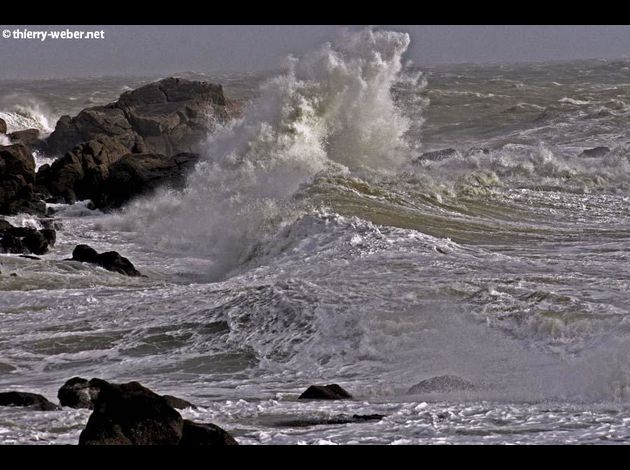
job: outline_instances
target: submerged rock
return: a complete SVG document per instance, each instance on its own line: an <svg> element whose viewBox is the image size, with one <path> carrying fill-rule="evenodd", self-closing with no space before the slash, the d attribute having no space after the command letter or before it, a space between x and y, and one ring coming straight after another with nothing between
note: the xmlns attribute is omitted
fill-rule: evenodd
<svg viewBox="0 0 630 470"><path fill-rule="evenodd" d="M329 400L352 399L352 395L337 384L331 384L327 385L310 385L297 399L322 399Z"/></svg>
<svg viewBox="0 0 630 470"><path fill-rule="evenodd" d="M118 252L112 251L99 254L92 248L87 245L77 245L73 251L72 260L76 261L85 262L98 265L107 270L130 276L141 276L141 273L135 269L134 265L126 258L121 256Z"/></svg>
<svg viewBox="0 0 630 470"><path fill-rule="evenodd" d="M26 407L41 411L46 411L57 410L60 408L41 395L27 392L9 391L9 392L0 392L0 406L7 406Z"/></svg>
<svg viewBox="0 0 630 470"><path fill-rule="evenodd" d="M440 392L447 392L467 390L473 390L477 387L472 383L455 375L444 375L442 376L438 376L423 380L411 387L408 391L409 394Z"/></svg>
<svg viewBox="0 0 630 470"><path fill-rule="evenodd" d="M446 148L448 149L443 149L424 153L419 157L417 158L416 162L427 161L440 161L457 156L459 152L455 149L451 148Z"/></svg>
<svg viewBox="0 0 630 470"><path fill-rule="evenodd" d="M196 446L217 446L238 445L238 442L227 432L218 426L211 423L195 423L188 420L183 421L182 437L178 445L187 447Z"/></svg>
<svg viewBox="0 0 630 470"><path fill-rule="evenodd" d="M599 146L601 147L596 147L591 149L587 149L580 153L578 157L585 158L597 158L602 157L609 153L610 149L609 148L604 146Z"/></svg>
<svg viewBox="0 0 630 470"><path fill-rule="evenodd" d="M73 393L78 389L85 399L84 390L88 388L94 410L79 438L79 445L177 445L184 446L217 445L237 445L236 441L224 430L214 424L206 423L200 424L182 419L181 415L170 405L168 400L136 382L121 384L113 384L100 379L92 379L86 383L84 379L77 377L65 383L66 390Z"/></svg>
<svg viewBox="0 0 630 470"><path fill-rule="evenodd" d="M341 415L330 417L305 417L301 418L276 421L272 424L275 426L282 427L307 427L321 425L331 425L359 423L382 420L385 416L380 414L362 415L353 414L355 415Z"/></svg>

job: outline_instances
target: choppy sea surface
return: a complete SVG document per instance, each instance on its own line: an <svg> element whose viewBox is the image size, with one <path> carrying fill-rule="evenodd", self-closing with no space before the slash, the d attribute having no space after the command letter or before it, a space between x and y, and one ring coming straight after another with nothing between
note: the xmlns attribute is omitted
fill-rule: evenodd
<svg viewBox="0 0 630 470"><path fill-rule="evenodd" d="M418 67L405 60L409 37L397 32L366 31L352 34L291 61L287 70L262 74L185 73L181 76L224 84L227 96L248 101L243 118L209 136L201 159L182 192L168 190L136 200L120 212L107 214L88 209L87 201L55 208L61 225L55 248L40 261L0 254L0 389L39 392L55 402L58 388L73 375L119 381L137 380L155 391L177 395L201 406L182 415L223 426L242 444L336 444L627 443L630 436L630 60ZM0 81L0 115L12 130L35 127L49 133L60 115L116 100L121 93L162 77ZM87 420L89 410L37 411L0 407L0 444L75 444ZM66 259L80 242L102 251L116 249L148 277L130 278ZM409 388L425 378L454 374L475 384L475 390L408 394ZM303 402L296 397L312 383L339 383L357 399L340 402ZM311 424L344 415L383 413L382 421L341 424ZM23 215L7 218L15 224L36 225L34 217ZM596 147L608 147L597 155L581 153ZM450 148L438 158L423 153ZM35 155L40 164L57 156Z"/></svg>

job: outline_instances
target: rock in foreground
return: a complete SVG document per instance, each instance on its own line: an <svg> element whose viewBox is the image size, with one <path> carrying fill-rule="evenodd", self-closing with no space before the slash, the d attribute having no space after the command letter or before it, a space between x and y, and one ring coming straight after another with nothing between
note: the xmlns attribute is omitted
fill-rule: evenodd
<svg viewBox="0 0 630 470"><path fill-rule="evenodd" d="M0 406L7 406L26 407L40 411L48 411L57 410L60 408L41 395L32 393L24 392L11 391L9 392L4 392L0 393Z"/></svg>
<svg viewBox="0 0 630 470"><path fill-rule="evenodd" d="M476 388L474 384L457 376L451 375L444 375L423 380L410 388L408 392L410 394L441 392L463 391L468 390L473 390Z"/></svg>
<svg viewBox="0 0 630 470"><path fill-rule="evenodd" d="M92 248L87 245L77 245L73 251L72 260L94 264L102 267L107 270L130 276L141 276L141 273L135 269L134 265L126 258L121 256L118 252L112 251L99 254Z"/></svg>
<svg viewBox="0 0 630 470"><path fill-rule="evenodd" d="M3 220L0 220L0 253L27 254L31 253L37 255L45 254L51 246L54 246L56 239L56 233L54 229L45 229L39 230L27 227L15 227Z"/></svg>
<svg viewBox="0 0 630 470"><path fill-rule="evenodd" d="M20 144L5 146L0 146L0 214L13 215L24 212L42 215L46 213L46 205L35 196L33 185L35 178L35 162L33 156L24 145Z"/></svg>
<svg viewBox="0 0 630 470"><path fill-rule="evenodd" d="M329 400L352 399L352 396L338 384L330 384L328 385L312 385L297 398L300 399L312 399Z"/></svg>
<svg viewBox="0 0 630 470"><path fill-rule="evenodd" d="M171 407L166 399L136 382L121 384L113 384L100 379L91 379L86 386L91 389L94 410L79 438L79 445L179 445L183 446L228 445L237 445L236 441L224 430L213 424L199 424L183 419L176 410Z"/></svg>

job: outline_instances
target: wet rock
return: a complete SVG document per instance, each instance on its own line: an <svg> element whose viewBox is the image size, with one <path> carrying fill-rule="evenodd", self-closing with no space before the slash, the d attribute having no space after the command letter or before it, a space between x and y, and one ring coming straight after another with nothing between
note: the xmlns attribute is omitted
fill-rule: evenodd
<svg viewBox="0 0 630 470"><path fill-rule="evenodd" d="M331 384L327 385L310 385L297 399L322 399L329 400L352 399L352 396L338 384Z"/></svg>
<svg viewBox="0 0 630 470"><path fill-rule="evenodd" d="M579 156L581 158L599 158L604 156L610 152L610 148L603 146L599 146L601 147L596 147L591 149L587 149L580 153Z"/></svg>
<svg viewBox="0 0 630 470"><path fill-rule="evenodd" d="M24 392L10 391L0 393L0 406L7 406L26 407L41 411L46 411L57 410L60 408L41 395L32 393Z"/></svg>
<svg viewBox="0 0 630 470"><path fill-rule="evenodd" d="M41 260L41 258L36 256L31 255L27 255L23 254L18 257L34 260Z"/></svg>
<svg viewBox="0 0 630 470"><path fill-rule="evenodd" d="M45 143L40 137L40 131L37 129L27 129L25 130L18 131L8 134L7 135L12 143L19 143L24 145L32 152L36 150L41 151L45 149Z"/></svg>
<svg viewBox="0 0 630 470"><path fill-rule="evenodd" d="M75 408L86 408L91 409L93 408L92 393L97 394L96 390L91 393L90 383L87 379L79 377L73 377L64 383L64 384L59 390L57 396L61 405L61 406Z"/></svg>
<svg viewBox="0 0 630 470"><path fill-rule="evenodd" d="M49 243L46 237L39 231L34 231L22 239L22 242L25 248L31 253L36 255L40 255L45 254L48 250Z"/></svg>
<svg viewBox="0 0 630 470"><path fill-rule="evenodd" d="M119 207L136 196L150 193L163 185L175 188L183 187L186 175L192 169L200 157L195 154L185 153L169 157L157 154L134 154L123 157L109 168L109 177L100 188L100 194L93 194L91 198L99 208L114 208Z"/></svg>
<svg viewBox="0 0 630 470"><path fill-rule="evenodd" d="M28 227L15 227L3 220L0 224L0 252L22 254L26 254L30 253L38 255L46 253L49 247L54 244L56 237L56 232L51 229L38 230Z"/></svg>
<svg viewBox="0 0 630 470"><path fill-rule="evenodd" d="M22 242L22 239L13 235L9 233L4 233L0 239L0 252L14 254L20 254L26 252L26 248Z"/></svg>
<svg viewBox="0 0 630 470"><path fill-rule="evenodd" d="M121 256L118 252L112 251L99 254L92 248L87 245L77 245L73 251L71 260L96 264L107 270L130 276L141 276L141 273L135 269L134 265L126 258Z"/></svg>
<svg viewBox="0 0 630 470"><path fill-rule="evenodd" d="M7 130L7 126L5 121L4 120L0 118L0 134L6 134Z"/></svg>
<svg viewBox="0 0 630 470"><path fill-rule="evenodd" d="M79 438L79 445L177 445L182 437L183 421L180 415L159 395L144 387L136 381L124 384L114 384L98 379L91 379L89 385L99 389L94 399L94 410Z"/></svg>
<svg viewBox="0 0 630 470"><path fill-rule="evenodd" d="M178 445L188 447L195 446L217 446L238 445L238 442L227 432L218 426L210 423L195 423L188 420L183 420L183 427L182 438Z"/></svg>
<svg viewBox="0 0 630 470"><path fill-rule="evenodd" d="M89 108L82 111L75 117L63 116L58 122L54 131L46 142L52 151L63 154L82 142L103 137L113 137L130 151L157 153L169 156L179 153L198 150L197 146L218 122L226 122L232 115L230 103L224 96L222 86L208 83L175 78L167 78L124 93L116 102L108 105Z"/></svg>
<svg viewBox="0 0 630 470"><path fill-rule="evenodd" d="M174 396L168 395L163 395L163 397L172 408L179 409L192 408L196 408L195 405L183 399Z"/></svg>
<svg viewBox="0 0 630 470"><path fill-rule="evenodd" d="M35 162L33 156L23 144L15 144L8 146L0 146L0 214L9 215L14 215L21 212L27 212L42 215L46 213L46 205L36 197L33 188L33 184L35 180Z"/></svg>
<svg viewBox="0 0 630 470"><path fill-rule="evenodd" d="M449 158L456 157L458 154L457 150L452 148L448 148L444 149L423 153L416 161L418 162L427 161L441 161Z"/></svg>
<svg viewBox="0 0 630 470"><path fill-rule="evenodd" d="M51 195L56 202L74 203L79 199L89 199L100 191L100 187L109 175L109 166L129 152L128 148L111 137L103 136L84 143L79 144L61 158L54 161L51 166L43 165L37 173L36 185L39 192Z"/></svg>
<svg viewBox="0 0 630 470"><path fill-rule="evenodd" d="M411 387L407 393L411 394L441 392L449 392L456 391L473 390L476 388L474 384L457 376L451 375L445 375L441 376L438 376L423 380Z"/></svg>
<svg viewBox="0 0 630 470"><path fill-rule="evenodd" d="M77 376L64 384L72 402L88 403L88 394L94 410L79 438L79 445L174 445L189 446L222 445L238 445L226 431L211 423L196 423L182 419L178 412L169 404L168 400L136 382L124 384L113 384L100 379L85 380ZM82 394L78 399L76 391Z"/></svg>

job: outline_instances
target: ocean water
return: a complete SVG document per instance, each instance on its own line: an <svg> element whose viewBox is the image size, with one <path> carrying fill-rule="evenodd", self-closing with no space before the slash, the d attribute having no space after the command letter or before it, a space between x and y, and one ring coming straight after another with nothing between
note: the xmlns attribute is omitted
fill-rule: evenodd
<svg viewBox="0 0 630 470"><path fill-rule="evenodd" d="M54 400L59 387L74 375L118 381L137 380L156 391L181 396L201 406L181 413L187 418L220 424L244 444L348 444L617 443L630 441L630 133L630 60L419 67L406 60L407 35L383 30L354 33L287 61L286 68L277 72L217 75L188 72L181 76L223 83L228 96L248 101L243 118L209 136L201 159L181 192L166 190L134 201L120 212L106 214L88 209L87 202L55 207L62 225L55 248L40 261L0 254L0 390L33 391ZM0 82L0 114L11 130L34 127L49 133L60 115L115 100L121 92L163 77L121 77ZM0 442L7 444L75 444L87 420L89 410L34 411L0 407ZM65 261L79 242L126 255L147 278L129 278L88 265ZM453 374L475 383L475 390L409 395L408 388L427 377ZM301 402L296 397L312 383L339 383L357 398L341 402ZM374 413L386 415L380 422L295 426L295 421ZM38 225L33 217L23 215L7 218L15 224ZM443 159L422 158L424 152L452 148ZM583 150L605 146L611 151L601 156L582 155ZM36 155L39 165L56 156Z"/></svg>

